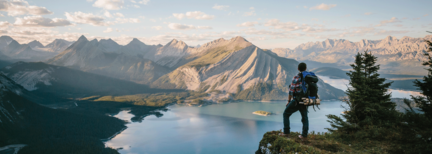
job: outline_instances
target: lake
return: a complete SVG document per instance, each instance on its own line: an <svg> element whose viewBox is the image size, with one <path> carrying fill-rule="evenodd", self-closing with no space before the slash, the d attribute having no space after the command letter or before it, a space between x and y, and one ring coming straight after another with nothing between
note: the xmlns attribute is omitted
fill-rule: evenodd
<svg viewBox="0 0 432 154"><path fill-rule="evenodd" d="M158 118L152 115L144 118L143 122L131 122L127 124L127 129L120 133L111 140L106 142L105 145L113 148L122 148L119 152L123 154L151 154L155 153L162 154L174 153L178 154L205 153L254 153L258 148L258 144L265 132L283 129L282 114L285 107L286 101L262 102L251 101L247 102L240 102L216 104L200 107L195 107L176 105L170 106L168 112L163 112L163 116ZM344 103L340 101L323 101L320 107L321 110L316 109L316 113L311 106L308 113L310 126L310 131L321 132L325 132L330 126L325 115L332 114L339 115L345 110L340 106ZM321 79L335 87L346 91L348 80L338 79L331 79L327 77L320 76ZM290 118L292 131L300 132L302 126L300 113L296 112ZM401 98L419 94L418 92L398 90L391 90L393 97ZM118 118L129 121L133 116L127 111L123 111L114 116ZM260 110L276 113L276 115L266 116L253 115L252 112Z"/></svg>

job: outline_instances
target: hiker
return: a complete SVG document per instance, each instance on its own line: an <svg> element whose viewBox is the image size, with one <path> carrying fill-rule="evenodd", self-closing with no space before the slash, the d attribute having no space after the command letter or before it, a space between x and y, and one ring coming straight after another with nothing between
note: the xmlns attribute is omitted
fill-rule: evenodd
<svg viewBox="0 0 432 154"><path fill-rule="evenodd" d="M307 114L308 110L308 106L307 105L299 104L300 103L296 100L300 99L295 97L302 97L297 95L298 93L302 93L302 75L304 71L306 74L307 65L304 63L300 63L298 66L299 73L295 76L294 77L290 86L288 100L285 110L283 114L283 119L284 127L283 131L282 136L288 137L290 133L290 123L289 119L291 115L295 112L299 110L301 114L302 118L303 127L302 130L302 134L298 137L302 139L307 138L309 126L308 116Z"/></svg>

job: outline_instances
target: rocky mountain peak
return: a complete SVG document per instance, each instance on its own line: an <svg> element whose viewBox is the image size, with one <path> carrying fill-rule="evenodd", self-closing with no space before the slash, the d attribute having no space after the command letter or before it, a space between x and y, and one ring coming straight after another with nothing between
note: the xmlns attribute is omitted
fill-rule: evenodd
<svg viewBox="0 0 432 154"><path fill-rule="evenodd" d="M45 46L39 42L40 41L35 40L27 44L32 48L39 47L39 48L43 48Z"/></svg>
<svg viewBox="0 0 432 154"><path fill-rule="evenodd" d="M132 38L134 39L129 43L127 44L130 45L144 45L146 44L142 42L138 39L136 38Z"/></svg>
<svg viewBox="0 0 432 154"><path fill-rule="evenodd" d="M82 36L81 35L77 41L78 42L84 42L82 41L86 42L89 40L83 35Z"/></svg>

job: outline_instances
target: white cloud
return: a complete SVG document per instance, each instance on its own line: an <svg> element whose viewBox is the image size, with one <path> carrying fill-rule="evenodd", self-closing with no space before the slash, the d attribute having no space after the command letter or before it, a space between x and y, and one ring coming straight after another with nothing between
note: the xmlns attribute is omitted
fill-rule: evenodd
<svg viewBox="0 0 432 154"><path fill-rule="evenodd" d="M5 21L0 21L0 27L7 27L11 25L9 22Z"/></svg>
<svg viewBox="0 0 432 154"><path fill-rule="evenodd" d="M120 24L127 23L140 23L140 20L137 18L116 18L116 22L115 20L116 23L122 23Z"/></svg>
<svg viewBox="0 0 432 154"><path fill-rule="evenodd" d="M183 30L198 29L212 29L212 27L208 26L198 26L188 25L176 23L170 23L169 25L168 23L168 27L171 29L176 30Z"/></svg>
<svg viewBox="0 0 432 154"><path fill-rule="evenodd" d="M245 11L244 16L251 16L256 15L255 10L255 8L254 7L250 7L250 12L246 12Z"/></svg>
<svg viewBox="0 0 432 154"><path fill-rule="evenodd" d="M79 23L82 24L89 24L95 26L104 26L108 25L108 24L104 22L104 18L100 16L94 15L92 13L74 12L73 14L71 13L66 12L65 15L67 18L69 20L73 22Z"/></svg>
<svg viewBox="0 0 432 154"><path fill-rule="evenodd" d="M59 18L49 19L51 18L45 18L41 16L25 16L27 17L20 18L16 18L14 25L18 26L31 27L49 27L66 26L71 25L71 23L67 20Z"/></svg>
<svg viewBox="0 0 432 154"><path fill-rule="evenodd" d="M363 13L366 15L370 15L374 13L371 12L370 12Z"/></svg>
<svg viewBox="0 0 432 154"><path fill-rule="evenodd" d="M125 16L121 13L114 13L114 16L119 17L123 17Z"/></svg>
<svg viewBox="0 0 432 154"><path fill-rule="evenodd" d="M151 1L149 0L142 0L137 3L141 4L146 5L149 4L147 3Z"/></svg>
<svg viewBox="0 0 432 154"><path fill-rule="evenodd" d="M109 33L113 31L113 29L109 27L107 29L102 32L107 33Z"/></svg>
<svg viewBox="0 0 432 154"><path fill-rule="evenodd" d="M215 4L213 7L213 9L220 10L226 10L230 7L227 5L219 5Z"/></svg>
<svg viewBox="0 0 432 154"><path fill-rule="evenodd" d="M400 20L395 17L393 17L389 20L383 20L379 23L381 24L376 25L377 27L381 26L385 26L386 24L391 23L402 22Z"/></svg>
<svg viewBox="0 0 432 154"><path fill-rule="evenodd" d="M338 6L335 4L325 4L323 3L321 4L310 8L310 10L330 10L332 8Z"/></svg>
<svg viewBox="0 0 432 154"><path fill-rule="evenodd" d="M18 0L8 1L3 0L1 1L0 2L0 11L4 11L8 13L9 16L16 16L29 14L32 15L40 15L51 14L53 13L44 7L34 6L28 5L30 4L26 1L22 0Z"/></svg>
<svg viewBox="0 0 432 154"><path fill-rule="evenodd" d="M104 14L105 16L109 18L113 17L113 16L109 11L105 11Z"/></svg>
<svg viewBox="0 0 432 154"><path fill-rule="evenodd" d="M94 4L92 5L95 7L104 8L102 9L111 10L118 10L122 8L123 8L124 2L123 0L96 0Z"/></svg>
<svg viewBox="0 0 432 154"><path fill-rule="evenodd" d="M272 27L275 29L283 29L287 31L292 31L299 30L301 29L297 23L295 22L284 22L286 23L281 22L277 19L272 19L268 20L265 24L265 26Z"/></svg>
<svg viewBox="0 0 432 154"><path fill-rule="evenodd" d="M203 13L205 12L198 11L195 11L191 12L186 12L185 14L181 13L173 13L173 16L178 19L180 20L186 17L189 18L191 18L199 20L209 20L214 18L215 17L214 15L210 15Z"/></svg>
<svg viewBox="0 0 432 154"><path fill-rule="evenodd" d="M259 23L257 22L245 22L241 24L237 24L238 27L252 27L256 25L257 24Z"/></svg>
<svg viewBox="0 0 432 154"><path fill-rule="evenodd" d="M160 26L153 26L152 29L159 30L160 30L164 27Z"/></svg>

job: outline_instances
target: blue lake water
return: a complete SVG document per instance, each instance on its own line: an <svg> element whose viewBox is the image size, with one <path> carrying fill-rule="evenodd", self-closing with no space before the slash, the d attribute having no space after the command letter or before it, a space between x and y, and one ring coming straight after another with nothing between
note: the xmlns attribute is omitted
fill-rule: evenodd
<svg viewBox="0 0 432 154"><path fill-rule="evenodd" d="M200 107L195 107L175 105L169 107L170 111L164 112L162 117L151 116L145 117L141 123L136 122L127 124L128 128L106 143L106 146L114 148L124 148L118 152L125 154L163 154L174 153L178 154L223 153L253 153L258 149L258 145L264 133L273 130L279 130L283 128L282 115L287 101L277 101L275 102L240 102L217 104ZM340 106L344 103L340 101L324 101L320 106L321 110L314 111L311 106L308 113L310 126L310 131L321 132L325 132L330 126L325 115L332 114L339 115L345 110ZM302 126L300 113L296 112L290 118L292 131L300 132ZM337 88L345 90L347 80L333 79L320 77L326 82ZM392 90L393 97L409 97L409 95L416 95L419 93L410 91ZM125 111L118 113L115 117L129 121L134 116ZM266 116L253 115L252 112L260 110L276 113L276 115Z"/></svg>

